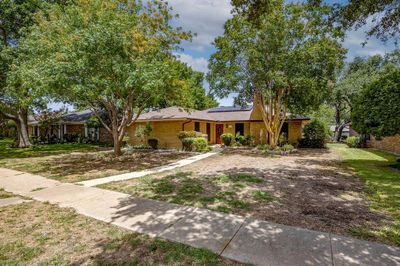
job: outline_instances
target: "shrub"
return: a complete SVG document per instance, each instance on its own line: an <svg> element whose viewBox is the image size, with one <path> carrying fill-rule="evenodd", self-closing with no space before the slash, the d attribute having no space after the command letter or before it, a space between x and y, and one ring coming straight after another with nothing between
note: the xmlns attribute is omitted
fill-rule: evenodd
<svg viewBox="0 0 400 266"><path fill-rule="evenodd" d="M290 144L287 144L283 145L280 149L283 151L290 151L294 150L294 146Z"/></svg>
<svg viewBox="0 0 400 266"><path fill-rule="evenodd" d="M193 146L194 138L190 137L185 138L181 139L183 150L187 151L191 151L193 150Z"/></svg>
<svg viewBox="0 0 400 266"><path fill-rule="evenodd" d="M351 136L347 138L346 141L347 146L351 148L357 148L361 147L361 141L359 137L353 136Z"/></svg>
<svg viewBox="0 0 400 266"><path fill-rule="evenodd" d="M158 141L159 143L158 139L154 138L150 138L152 139L148 139L148 144L151 148L156 149L157 149L158 145Z"/></svg>
<svg viewBox="0 0 400 266"><path fill-rule="evenodd" d="M233 138L233 135L229 133L225 133L221 135L221 139L225 146L230 146Z"/></svg>
<svg viewBox="0 0 400 266"><path fill-rule="evenodd" d="M236 144L237 143L241 145L246 145L246 138L238 132L235 137Z"/></svg>
<svg viewBox="0 0 400 266"><path fill-rule="evenodd" d="M209 149L208 144L206 139L202 137L198 137L193 139L193 146L197 152L205 152L209 151Z"/></svg>
<svg viewBox="0 0 400 266"><path fill-rule="evenodd" d="M325 147L326 137L327 139L326 131L324 126L325 125L320 122L321 121L315 120L305 126L303 131L304 135L304 138L299 141L299 146L305 148L321 148Z"/></svg>
<svg viewBox="0 0 400 266"><path fill-rule="evenodd" d="M257 144L257 149L260 150L264 151L267 150L272 150L272 147L270 145L266 144L259 144L258 146Z"/></svg>
<svg viewBox="0 0 400 266"><path fill-rule="evenodd" d="M280 135L278 140L279 146L282 146L288 143L288 138L286 133L285 132L281 134Z"/></svg>
<svg viewBox="0 0 400 266"><path fill-rule="evenodd" d="M188 138L192 138L201 137L202 135L202 133L201 132L191 131L180 131L177 136L178 136L178 137L182 142L182 139Z"/></svg>

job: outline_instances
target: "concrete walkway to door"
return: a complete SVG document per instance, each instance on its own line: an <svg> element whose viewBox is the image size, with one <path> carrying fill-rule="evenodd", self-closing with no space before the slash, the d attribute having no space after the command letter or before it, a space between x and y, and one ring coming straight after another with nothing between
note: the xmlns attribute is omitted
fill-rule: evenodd
<svg viewBox="0 0 400 266"><path fill-rule="evenodd" d="M207 210L134 197L122 193L91 187L62 183L39 176L0 168L0 187L7 191L40 201L46 201L64 207L74 208L78 213L134 231L186 244L192 246L210 249L223 257L246 263L252 263L258 265L400 265L400 248L338 236L323 232L312 231L300 228L281 225L258 220L252 218L220 213Z"/></svg>
<svg viewBox="0 0 400 266"><path fill-rule="evenodd" d="M219 152L210 152L193 156L185 159L180 160L176 162L166 165L146 170L134 172L102 178L94 179L80 182L76 183L84 186L91 187L116 181L121 181L136 178L142 177L148 175L162 172L175 169L176 168L185 166L217 154Z"/></svg>

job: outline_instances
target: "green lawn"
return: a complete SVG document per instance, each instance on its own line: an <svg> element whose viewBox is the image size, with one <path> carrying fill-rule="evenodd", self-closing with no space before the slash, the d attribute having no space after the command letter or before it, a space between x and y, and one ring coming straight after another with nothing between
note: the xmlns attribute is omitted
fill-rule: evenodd
<svg viewBox="0 0 400 266"><path fill-rule="evenodd" d="M365 237L371 236L375 236L387 242L388 241L400 246L400 172L398 169L398 163L396 163L396 156L385 152L371 149L361 149L349 148L345 145L339 144L330 144L329 148L337 152L341 157L344 164L351 169L366 182L369 191L367 196L371 202L371 209L387 213L395 220L392 224L374 231L367 228L358 228L353 230L353 234Z"/></svg>
<svg viewBox="0 0 400 266"><path fill-rule="evenodd" d="M11 158L18 158L37 157L67 153L77 151L94 151L99 149L100 147L99 145L85 144L59 144L41 145L37 145L30 148L10 148L9 146L13 143L13 139L0 139L0 159Z"/></svg>

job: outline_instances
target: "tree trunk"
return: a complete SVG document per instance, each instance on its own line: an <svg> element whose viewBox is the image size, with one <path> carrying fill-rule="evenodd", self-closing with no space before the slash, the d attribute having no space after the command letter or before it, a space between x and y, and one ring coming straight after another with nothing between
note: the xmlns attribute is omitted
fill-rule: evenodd
<svg viewBox="0 0 400 266"><path fill-rule="evenodd" d="M17 132L17 147L22 148L27 148L32 146L29 140L28 127L28 122L27 124L28 118L27 110L19 110L17 114L15 122L16 122Z"/></svg>

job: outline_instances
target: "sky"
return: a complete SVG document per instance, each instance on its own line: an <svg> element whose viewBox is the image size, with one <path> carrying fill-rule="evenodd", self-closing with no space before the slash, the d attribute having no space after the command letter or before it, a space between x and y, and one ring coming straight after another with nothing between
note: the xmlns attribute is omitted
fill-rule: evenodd
<svg viewBox="0 0 400 266"><path fill-rule="evenodd" d="M182 45L184 50L178 53L180 60L191 66L194 70L206 73L208 70L207 66L210 55L215 51L212 42L216 37L223 34L223 24L232 16L231 11L230 0L168 0L168 2L173 9L173 13L179 14L179 18L173 23L180 26L197 34L191 42L186 42ZM344 41L343 46L348 49L347 61L351 61L356 56L370 56L376 54L384 54L391 51L395 48L393 44L384 44L378 40L372 38L363 48L361 43L365 41L365 27L357 30L348 32ZM221 106L228 106L233 104L233 97L222 99L218 99ZM205 83L206 89L209 85Z"/></svg>

